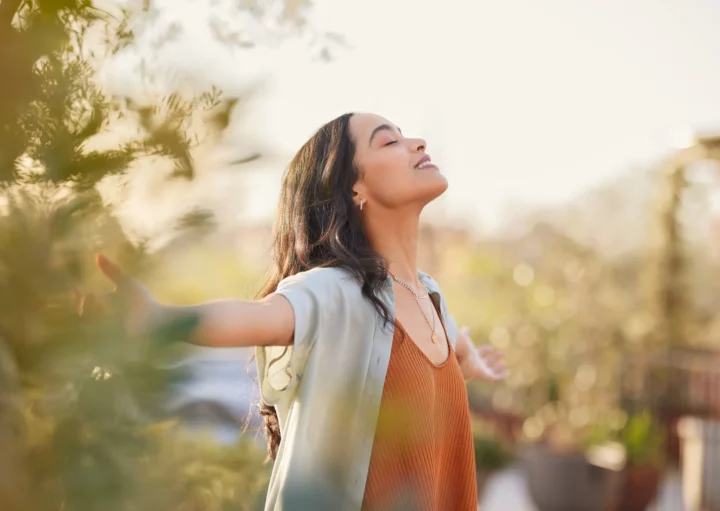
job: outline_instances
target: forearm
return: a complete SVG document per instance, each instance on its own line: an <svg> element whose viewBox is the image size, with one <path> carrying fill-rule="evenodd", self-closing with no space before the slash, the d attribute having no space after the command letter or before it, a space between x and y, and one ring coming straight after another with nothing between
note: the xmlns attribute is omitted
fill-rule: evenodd
<svg viewBox="0 0 720 511"><path fill-rule="evenodd" d="M469 355L474 347L471 340L468 336L463 329L460 329L457 336L455 348L455 352L458 363L462 366L466 362Z"/></svg>
<svg viewBox="0 0 720 511"><path fill-rule="evenodd" d="M291 343L293 330L292 310L285 300L277 295L260 301L222 300L189 306L156 305L149 322L151 330L155 336L166 342L182 341L204 346L219 347L245 347L261 345L285 345Z"/></svg>
<svg viewBox="0 0 720 511"><path fill-rule="evenodd" d="M455 352L457 360L465 380L470 380L476 377L474 373L474 367L477 362L477 349L465 329L459 329L458 336L456 342Z"/></svg>

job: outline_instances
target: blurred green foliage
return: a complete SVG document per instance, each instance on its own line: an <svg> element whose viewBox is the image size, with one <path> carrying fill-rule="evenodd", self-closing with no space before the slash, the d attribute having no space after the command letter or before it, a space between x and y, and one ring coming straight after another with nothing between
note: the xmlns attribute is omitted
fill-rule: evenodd
<svg viewBox="0 0 720 511"><path fill-rule="evenodd" d="M662 464L665 452L664 448L665 444L665 433L654 417L648 412L643 412L632 415L625 426L620 432L619 439L622 444L625 448L628 463L632 465L651 465L656 466Z"/></svg>
<svg viewBox="0 0 720 511"><path fill-rule="evenodd" d="M512 449L508 443L502 439L490 429L486 427L479 427L476 425L473 432L473 436L475 455L475 463L478 470L493 471L501 470L510 464L514 457Z"/></svg>
<svg viewBox="0 0 720 511"><path fill-rule="evenodd" d="M611 255L577 241L549 222L537 221L522 234L475 239L462 233L433 235L442 248L432 262L458 323L470 326L475 339L506 350L511 376L504 384L472 384L470 395L486 397L486 406L515 414L524 420L522 430L526 439L547 441L564 448L582 448L597 440L597 424L602 423L606 441L619 433L635 410L646 408L650 393L661 395L667 402L680 386L670 378L652 380L653 389L648 389L648 370L652 363L671 363L669 355L673 347L717 349L717 320L714 304L719 296L711 276L719 267L710 250L688 244L683 233L683 202L689 182L680 171L652 173L659 197L648 206L647 216L654 230L648 230L646 239L637 240L635 251Z"/></svg>
<svg viewBox="0 0 720 511"><path fill-rule="evenodd" d="M176 424L161 414L167 390L184 375L166 368L167 352L151 342L130 342L119 324L110 318L100 316L78 317L75 293L107 287L92 266L92 254L102 249L134 275L147 275L167 254L149 254L145 242L133 242L118 222L111 207L103 201L96 185L110 176L122 176L145 158L161 159L174 169L170 177L193 178L194 172L193 150L201 140L195 135L198 117L205 120L205 136L224 129L236 100L224 100L217 90L191 97L172 94L145 106L105 95L96 79L94 52L84 47L90 31L100 27L113 34L115 43L133 38L127 24L81 0L12 0L0 2L0 66L6 78L0 82L0 453L0 502L6 511L43 510L242 510L259 508L269 473L260 447L245 438L230 448L184 438ZM188 239L212 225L212 218L200 210L180 217L178 230ZM96 138L111 135L118 122L136 126L132 137L115 136L116 143L101 145Z"/></svg>
<svg viewBox="0 0 720 511"><path fill-rule="evenodd" d="M499 239L479 242L454 254L454 264L440 265L452 269L441 276L446 293L458 321L469 325L477 341L488 340L497 347L506 350L511 374L506 384L489 386L480 383L490 395L492 406L527 418L524 429L527 436L536 440L546 434L550 427L561 423L583 429L615 410L617 406L622 356L627 352L641 349L643 335L651 329L636 272L640 267L640 260L608 261L595 251L582 246L547 224L538 224L524 236L514 239ZM630 333L632 324L638 324L642 327Z"/></svg>

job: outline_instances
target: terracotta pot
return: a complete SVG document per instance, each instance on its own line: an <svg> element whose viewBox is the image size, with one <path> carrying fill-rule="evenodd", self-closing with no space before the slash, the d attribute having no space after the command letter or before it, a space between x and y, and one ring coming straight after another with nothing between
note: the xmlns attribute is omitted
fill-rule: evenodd
<svg viewBox="0 0 720 511"><path fill-rule="evenodd" d="M614 509L617 511L644 511L653 500L657 494L663 472L660 467L651 465L629 465L624 472L624 483L618 504Z"/></svg>
<svg viewBox="0 0 720 511"><path fill-rule="evenodd" d="M618 502L624 476L623 472L610 470L590 464L582 453L558 452L544 445L529 446L522 456L529 492L532 500L539 511L604 511L613 507Z"/></svg>

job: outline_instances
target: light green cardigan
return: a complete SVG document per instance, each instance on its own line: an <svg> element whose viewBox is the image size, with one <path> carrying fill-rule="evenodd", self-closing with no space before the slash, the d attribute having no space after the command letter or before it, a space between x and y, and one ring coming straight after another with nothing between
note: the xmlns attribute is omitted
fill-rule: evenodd
<svg viewBox="0 0 720 511"><path fill-rule="evenodd" d="M346 270L335 268L318 268L284 279L276 291L289 301L294 311L295 321L294 345L290 347L256 347L258 374L263 401L277 408L282 439L272 472L265 505L265 511L312 510L357 511L361 509L377 421L392 345L394 323L384 326L378 313L362 294L360 286ZM432 278L421 272L418 278L428 289L440 312L453 348L457 338L457 326L450 315L438 285ZM392 281L389 276L378 296L395 318Z"/></svg>

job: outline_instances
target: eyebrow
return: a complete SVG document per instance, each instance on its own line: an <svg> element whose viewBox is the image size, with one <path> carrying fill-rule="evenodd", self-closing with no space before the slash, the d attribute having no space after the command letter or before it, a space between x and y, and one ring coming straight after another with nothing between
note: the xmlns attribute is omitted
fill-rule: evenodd
<svg viewBox="0 0 720 511"><path fill-rule="evenodd" d="M369 139L369 145L373 143L372 142L375 136L381 131L387 130L392 131L397 130L401 135L403 131L399 128L395 127L388 124L382 124L378 126L372 131L372 132Z"/></svg>

